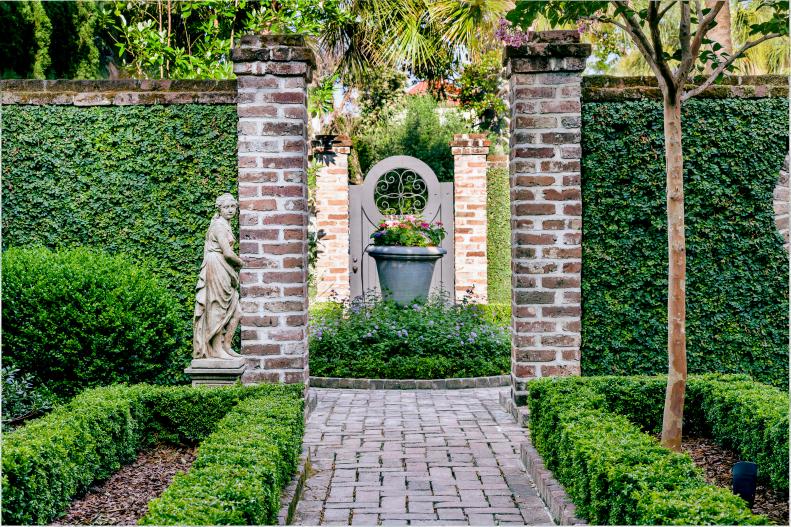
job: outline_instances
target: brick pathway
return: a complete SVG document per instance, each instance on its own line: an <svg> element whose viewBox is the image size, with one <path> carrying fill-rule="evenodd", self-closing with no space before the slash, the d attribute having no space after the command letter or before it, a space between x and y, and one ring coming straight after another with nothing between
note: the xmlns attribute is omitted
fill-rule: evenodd
<svg viewBox="0 0 791 527"><path fill-rule="evenodd" d="M526 438L525 432L498 404L498 395L504 388L467 390L341 390L317 389L318 405L307 424L305 443L312 457L313 471L296 510L294 523L300 525L461 525L552 524L551 519L519 459L519 446Z"/></svg>

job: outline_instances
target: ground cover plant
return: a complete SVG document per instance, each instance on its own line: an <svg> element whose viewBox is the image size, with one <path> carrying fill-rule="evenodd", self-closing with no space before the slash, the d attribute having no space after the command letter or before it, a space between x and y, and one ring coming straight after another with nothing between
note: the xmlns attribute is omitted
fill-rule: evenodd
<svg viewBox="0 0 791 527"><path fill-rule="evenodd" d="M687 285L687 351L689 372L743 373L785 389L788 385L788 257L774 223L772 196L788 146L788 101L782 97L757 99L703 99L686 101L683 111L685 153ZM659 101L588 102L583 105L582 162L583 223L585 227L582 286L582 370L585 375L628 374L659 374L667 372L667 242L665 210L662 115ZM761 156L744 154L760 151Z"/></svg>
<svg viewBox="0 0 791 527"><path fill-rule="evenodd" d="M181 352L189 338L186 334L180 307L173 295L151 271L149 266L134 263L124 256L115 256L82 248L55 252L42 248L20 249L11 247L2 254L2 319L3 331L2 348L4 365L18 371L16 378L28 378L32 391L45 389L60 397L67 398L86 388L122 382L149 382L159 384L173 384L182 380L185 358Z"/></svg>
<svg viewBox="0 0 791 527"><path fill-rule="evenodd" d="M49 414L5 435L2 454L3 481L2 522L9 524L46 524L64 512L73 498L84 492L93 482L104 479L135 458L139 451L161 441L191 444L209 438L198 450L199 465L214 474L210 481L216 494L210 500L205 493L206 481L189 475L180 478L178 488L196 497L194 501L177 505L182 514L196 525L207 525L245 519L241 523L272 523L272 496L278 494L295 468L300 451L303 421L302 414L302 385L268 385L220 388L161 387L145 385L116 386L87 390ZM277 477L261 480L242 495L233 491L240 451L260 465L259 475L270 468ZM218 452L215 432L226 438L236 438L235 445ZM158 524L184 524L173 514L156 516ZM160 510L167 509L168 499L160 499ZM232 511L232 520L217 511Z"/></svg>
<svg viewBox="0 0 791 527"><path fill-rule="evenodd" d="M661 447L656 438L644 432L658 433L661 428L666 377L582 377L535 380L529 383L530 430L534 444L549 468L568 491L580 514L594 524L700 525L707 524L765 524L766 519L751 514L743 501L728 490L707 485L689 457ZM759 476L773 488L788 491L788 396L775 388L752 381L746 376L709 376L689 376L685 433L708 434L717 442L738 452L743 459L759 462Z"/></svg>
<svg viewBox="0 0 791 527"><path fill-rule="evenodd" d="M507 373L510 367L510 339L506 329L490 321L491 317L478 306L470 304L448 305L441 296L403 306L370 294L348 304L327 303L311 311L309 346L310 370L312 375L330 377L409 379L426 379L499 375Z"/></svg>

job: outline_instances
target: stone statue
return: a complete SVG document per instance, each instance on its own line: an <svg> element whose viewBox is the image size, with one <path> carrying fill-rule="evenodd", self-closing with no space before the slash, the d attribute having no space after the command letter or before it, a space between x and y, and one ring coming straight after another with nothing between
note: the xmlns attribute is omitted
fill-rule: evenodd
<svg viewBox="0 0 791 527"><path fill-rule="evenodd" d="M218 211L213 217L205 238L203 260L196 288L196 298L193 325L193 359L240 359L241 355L231 350L231 342L241 319L241 313L238 288L239 284L239 270L243 267L244 261L233 252L234 236L229 222L237 214L237 202L230 193L225 193L217 198L215 205Z"/></svg>

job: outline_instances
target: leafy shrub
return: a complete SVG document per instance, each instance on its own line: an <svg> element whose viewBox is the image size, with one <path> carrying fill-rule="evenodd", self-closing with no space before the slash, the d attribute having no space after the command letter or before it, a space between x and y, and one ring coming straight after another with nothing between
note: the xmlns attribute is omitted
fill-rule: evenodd
<svg viewBox="0 0 791 527"><path fill-rule="evenodd" d="M757 380L788 389L789 273L788 255L773 221L772 195L788 145L788 101L784 98L688 100L683 107L687 273L687 347L690 373L748 373ZM667 367L667 252L664 150L661 101L585 102L582 111L582 179L584 239L582 249L582 370L585 375L663 374Z"/></svg>
<svg viewBox="0 0 791 527"><path fill-rule="evenodd" d="M187 358L183 355L184 326L178 304L146 267L136 266L123 256L111 256L86 249L75 249L54 253L42 248L30 249L11 248L2 255L3 357L6 364L34 377L37 384L44 384L57 395L70 396L85 388L121 382L173 383L183 379L182 369Z"/></svg>
<svg viewBox="0 0 791 527"><path fill-rule="evenodd" d="M186 474L177 475L171 485L162 496L150 502L149 512L139 523L146 525L270 525L277 523L280 490L288 483L297 466L301 447L303 424L302 408L297 398L262 397L242 402L227 414L218 424L215 432L200 445L193 468Z"/></svg>
<svg viewBox="0 0 791 527"><path fill-rule="evenodd" d="M511 260L510 191L509 172L508 168L488 168L487 173L487 285L489 303L511 304Z"/></svg>
<svg viewBox="0 0 791 527"><path fill-rule="evenodd" d="M741 459L756 462L759 466L759 480L778 490L787 491L789 487L789 469L788 465L789 443L788 433L789 399L787 394L773 387L752 381L747 375L731 375L712 374L691 376L688 380L683 429L685 434L711 437L719 444L738 453ZM605 398L607 408L614 413L625 416L644 431L657 435L661 430L666 384L666 377L586 377L585 384Z"/></svg>
<svg viewBox="0 0 791 527"><path fill-rule="evenodd" d="M18 369L2 367L2 422L3 432L11 431L16 426L29 419L36 417L50 410L57 402L57 397L44 385L35 386L33 375L29 373L21 374Z"/></svg>
<svg viewBox="0 0 791 527"><path fill-rule="evenodd" d="M438 105L435 99L429 95L404 97L402 106L390 114L386 120L374 123L352 139L354 148L357 152L363 173L366 174L374 164L390 156L399 155L408 155L418 158L430 166L440 181L453 181L454 163L449 143L453 138L453 134L470 132L470 127L456 110L451 109L445 110L440 118Z"/></svg>
<svg viewBox="0 0 791 527"><path fill-rule="evenodd" d="M285 419L283 426L289 426L294 420L293 415L301 406L300 398L302 386L269 385L250 387L211 388L136 386L118 386L89 389L41 419L34 420L5 436L2 454L2 522L8 524L41 524L50 522L66 509L73 498L83 492L95 481L106 478L133 459L141 449L160 440L201 440L215 430L218 421L240 401L251 398L254 406L265 408L269 418L276 420L281 410ZM292 433L301 435L302 423Z"/></svg>
<svg viewBox="0 0 791 527"><path fill-rule="evenodd" d="M122 254L137 262L145 262L175 296L180 305L183 330L189 333L194 306L194 290L203 255L204 238L218 194L237 191L237 117L235 105L186 104L182 105L143 105L100 107L10 105L3 108L2 150L3 154L2 248L40 246L57 249L81 246L100 247L111 254ZM182 343L185 356L191 352L191 341Z"/></svg>
<svg viewBox="0 0 791 527"><path fill-rule="evenodd" d="M402 307L391 301L383 301L377 297L369 295L347 305L312 313L309 343L311 375L334 377L409 379L421 379L486 376L507 373L510 367L510 339L506 330L485 320L477 306L468 304L448 305L439 297Z"/></svg>
<svg viewBox="0 0 791 527"><path fill-rule="evenodd" d="M661 447L655 438L642 432L640 428L654 430L661 420L665 378L660 377L585 377L581 378L550 378L531 381L529 387L530 430L534 444L555 476L566 488L582 516L595 524L678 525L729 524L763 524L767 519L751 514L742 500L733 496L728 490L706 485L699 471L687 455L677 454ZM765 430L755 428L755 417L768 415L767 405L777 414L776 420L763 422L770 429L785 422L785 446L775 451L769 465L783 461L787 477L788 441L787 437L788 397L781 409L780 393L776 389L733 376L690 376L687 408L702 406L702 412L686 412L686 417L703 421L684 426L713 429L727 421L732 428L738 428L746 442L760 440ZM723 394L734 385L738 400L752 402L752 417L716 410L718 396L703 394ZM714 432L714 439L727 444L726 435ZM780 434L771 441L776 444L783 438ZM744 428L737 419L746 419ZM745 459L757 459L747 454Z"/></svg>

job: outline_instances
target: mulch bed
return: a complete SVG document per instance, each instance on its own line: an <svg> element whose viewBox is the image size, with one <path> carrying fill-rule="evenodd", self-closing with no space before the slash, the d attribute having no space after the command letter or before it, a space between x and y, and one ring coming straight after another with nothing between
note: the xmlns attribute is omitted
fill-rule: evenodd
<svg viewBox="0 0 791 527"><path fill-rule="evenodd" d="M168 487L175 474L188 471L195 458L195 447L167 445L163 444L142 453L133 463L124 467L118 472L102 483L92 486L84 497L75 500L65 514L54 523L54 525L134 525L148 510L148 502L157 497Z"/></svg>
<svg viewBox="0 0 791 527"><path fill-rule="evenodd" d="M713 440L705 438L682 438L682 450L691 456L696 465L703 470L706 481L711 484L732 490L732 477L731 470L734 464L741 460L735 453L719 446ZM789 508L788 495L763 486L757 485L755 502L752 509L754 513L767 516L771 521L779 525L789 525Z"/></svg>

